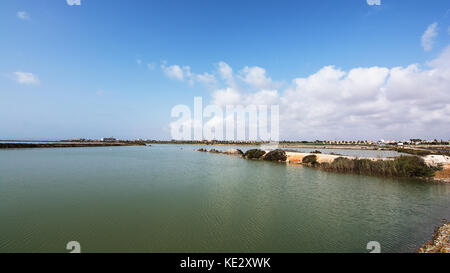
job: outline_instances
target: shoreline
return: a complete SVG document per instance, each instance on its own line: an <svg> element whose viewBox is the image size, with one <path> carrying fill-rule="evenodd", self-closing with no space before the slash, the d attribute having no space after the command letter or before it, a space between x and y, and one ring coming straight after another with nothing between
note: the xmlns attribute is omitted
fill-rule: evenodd
<svg viewBox="0 0 450 273"><path fill-rule="evenodd" d="M434 232L432 236L432 240L427 241L427 242L418 249L417 248L416 253L450 253L450 222L445 221L447 220L442 220L442 224L440 226L436 227Z"/></svg>
<svg viewBox="0 0 450 273"><path fill-rule="evenodd" d="M327 164L333 163L333 161L339 158L345 158L350 160L354 160L358 159L374 161L390 161L395 160L396 157L382 158L364 157L344 156L340 155L322 154L303 153L291 152L286 152L287 158L286 163L294 165L308 165L303 162L303 158L313 155L317 156L317 162L321 164L323 163ZM450 183L450 157L446 156L440 156L441 161L435 162L436 155L429 155L431 156L421 157L428 166L433 167L441 167L441 170L436 170L434 176L426 179L434 182L445 183Z"/></svg>
<svg viewBox="0 0 450 273"><path fill-rule="evenodd" d="M129 146L146 146L146 144L140 143L125 143L121 142L109 143L94 142L84 143L57 143L53 142L45 143L19 143L0 143L0 149L12 149L35 148L60 148L83 147L106 147Z"/></svg>
<svg viewBox="0 0 450 273"><path fill-rule="evenodd" d="M360 157L340 155L316 153L307 153L285 150L273 150L281 152L275 158L267 159L266 156L272 152L269 151L255 149L252 151L260 151L256 156L248 156L238 149L231 149L224 151L213 149L209 150L201 148L196 151L224 154L229 155L238 155L245 159L272 161L287 164L298 165L315 168L320 171L343 173L349 173L372 176L385 177L396 177L400 178L407 177L422 179L427 182L442 183L450 183L450 157L442 155L414 156L386 157L382 158L366 157ZM388 165L399 164L398 160L408 160L416 158L415 166L409 166L415 168L419 167L428 171L428 173L420 175L410 173L406 176L402 173L386 175L371 172L372 166L356 173L349 167L345 165L341 171L332 170L321 167L333 165L337 161L347 160L349 162L365 162L363 165L373 165L377 167L377 163L384 165ZM312 162L309 161L313 156L314 158ZM387 161L396 161L391 163Z"/></svg>

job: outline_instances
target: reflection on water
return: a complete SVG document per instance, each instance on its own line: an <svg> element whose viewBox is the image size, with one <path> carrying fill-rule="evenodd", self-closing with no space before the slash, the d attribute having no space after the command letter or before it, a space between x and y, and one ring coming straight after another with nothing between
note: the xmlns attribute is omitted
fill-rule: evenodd
<svg viewBox="0 0 450 273"><path fill-rule="evenodd" d="M411 180L385 179L371 177L328 173L302 167L266 162L244 160L239 157L195 152L201 146L189 145L154 145L150 147L116 147L4 150L0 152L0 220L0 252L49 251L64 252L68 241L79 241L85 252L111 251L150 252L365 252L367 241L379 241L384 252L412 251L429 238L441 218L450 217L450 185L433 185ZM230 147L218 146L222 151Z"/></svg>

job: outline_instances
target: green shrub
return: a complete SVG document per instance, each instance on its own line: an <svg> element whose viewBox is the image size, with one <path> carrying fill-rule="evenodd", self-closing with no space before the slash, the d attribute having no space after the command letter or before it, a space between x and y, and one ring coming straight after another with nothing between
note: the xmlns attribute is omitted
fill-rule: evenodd
<svg viewBox="0 0 450 273"><path fill-rule="evenodd" d="M432 177L434 176L434 172L435 170L427 165L426 164L423 159L416 156L402 156L395 159L394 162L401 171L402 174L405 174L405 176L416 177Z"/></svg>
<svg viewBox="0 0 450 273"><path fill-rule="evenodd" d="M265 155L265 152L259 149L250 149L252 150L248 150L244 155L245 158L250 159L259 159Z"/></svg>
<svg viewBox="0 0 450 273"><path fill-rule="evenodd" d="M264 156L263 160L270 161L286 161L287 159L286 152L281 150L275 150L268 153Z"/></svg>
<svg viewBox="0 0 450 273"><path fill-rule="evenodd" d="M317 160L317 156L315 155L307 155L309 156L305 156L302 160L302 163L305 164L312 165L316 165L318 163Z"/></svg>
<svg viewBox="0 0 450 273"><path fill-rule="evenodd" d="M426 156L432 154L432 152L424 150L409 149L405 148L395 148L394 150L398 152L403 153L419 156Z"/></svg>
<svg viewBox="0 0 450 273"><path fill-rule="evenodd" d="M315 154L322 154L322 152L318 150L314 150L316 151L313 151L310 153Z"/></svg>
<svg viewBox="0 0 450 273"><path fill-rule="evenodd" d="M403 148L395 148L391 149L394 150L398 152L414 155L418 156L437 155L443 155L450 156L450 151L446 150L445 148L443 149L438 149L422 150L413 149Z"/></svg>
<svg viewBox="0 0 450 273"><path fill-rule="evenodd" d="M375 161L367 159L350 159L341 157L337 158L331 163L323 163L318 166L321 170L343 173L353 173L357 174L381 176L392 177L420 177L425 178L434 176L436 168L432 168L427 165L422 158L415 156L401 156L391 160L379 160Z"/></svg>

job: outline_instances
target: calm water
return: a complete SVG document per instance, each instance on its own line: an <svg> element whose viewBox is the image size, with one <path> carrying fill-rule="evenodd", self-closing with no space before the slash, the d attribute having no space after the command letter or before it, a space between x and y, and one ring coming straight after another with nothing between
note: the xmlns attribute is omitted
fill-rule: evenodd
<svg viewBox="0 0 450 273"><path fill-rule="evenodd" d="M327 173L297 166L244 160L233 156L195 152L196 146L155 145L151 147L116 147L0 150L0 252L65 252L66 243L73 240L81 242L82 252L364 252L368 241L380 241L383 252L399 252L412 251L429 238L441 218L450 218L450 185L433 185L412 181Z"/></svg>

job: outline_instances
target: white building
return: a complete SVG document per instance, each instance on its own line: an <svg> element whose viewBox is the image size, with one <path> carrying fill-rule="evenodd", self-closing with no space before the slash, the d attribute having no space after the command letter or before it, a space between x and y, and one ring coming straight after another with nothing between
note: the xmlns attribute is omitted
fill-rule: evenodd
<svg viewBox="0 0 450 273"><path fill-rule="evenodd" d="M102 138L101 141L104 142L115 142L116 140L117 139L110 137L112 138Z"/></svg>

